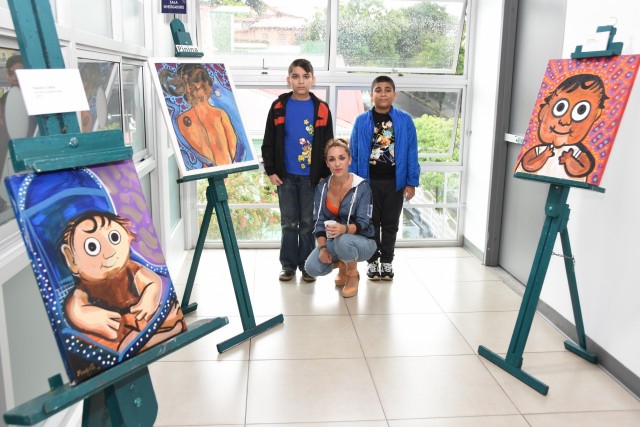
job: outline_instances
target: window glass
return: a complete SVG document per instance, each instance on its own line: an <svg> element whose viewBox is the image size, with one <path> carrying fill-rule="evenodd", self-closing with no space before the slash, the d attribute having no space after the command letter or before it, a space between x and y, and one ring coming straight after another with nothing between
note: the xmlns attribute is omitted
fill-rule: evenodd
<svg viewBox="0 0 640 427"><path fill-rule="evenodd" d="M267 176L260 170L235 173L230 175L224 181L229 194L229 208L237 240L241 241L280 240L281 227L276 188L272 186ZM200 180L198 187L198 224L201 225L206 205L206 191L207 185ZM207 239L220 241L221 239L217 218L214 213L207 234Z"/></svg>
<svg viewBox="0 0 640 427"><path fill-rule="evenodd" d="M120 94L120 64L116 62L79 59L78 66L90 110L81 112L81 128L83 132L113 129L122 129L122 120Z"/></svg>
<svg viewBox="0 0 640 427"><path fill-rule="evenodd" d="M459 208L420 208L408 206L404 208L398 237L404 240L456 240Z"/></svg>
<svg viewBox="0 0 640 427"><path fill-rule="evenodd" d="M285 68L295 59L302 56L308 59L318 68L326 68L327 32L327 0L306 0L302 2L286 0L272 0L237 2L230 2L218 0L200 0L200 49L207 55L215 55L228 65L247 68Z"/></svg>
<svg viewBox="0 0 640 427"><path fill-rule="evenodd" d="M401 234L403 239L420 239L455 240L457 235L460 197L460 172L451 172L423 171L420 178L420 186L416 191L415 197L404 205L401 227Z"/></svg>
<svg viewBox="0 0 640 427"><path fill-rule="evenodd" d="M466 1L361 0L339 0L337 38L337 64L338 68L361 69L414 70L441 73L456 73L459 60L459 50L466 6Z"/></svg>
<svg viewBox="0 0 640 427"><path fill-rule="evenodd" d="M140 46L145 46L144 6L142 0L126 0L122 2L122 13L123 39L124 43L134 44Z"/></svg>
<svg viewBox="0 0 640 427"><path fill-rule="evenodd" d="M430 161L459 163L459 154L458 150L460 122L459 117L461 91L407 91L397 90L397 95L394 106L407 112L414 118L418 139L419 153L420 162ZM336 121L336 135L345 137L349 137L356 117L363 112L373 108L369 87L365 89L338 89L338 96Z"/></svg>
<svg viewBox="0 0 640 427"><path fill-rule="evenodd" d="M122 64L123 90L123 99L124 109L123 130L125 143L131 145L135 153L142 151L146 148L145 125L143 79L143 67L139 65Z"/></svg>
<svg viewBox="0 0 640 427"><path fill-rule="evenodd" d="M33 136L36 131L36 119L28 116L20 91L15 70L24 68L20 53L17 49L0 48L0 224L3 224L14 218L13 212L4 182L5 177L14 174L8 144L10 139Z"/></svg>
<svg viewBox="0 0 640 427"><path fill-rule="evenodd" d="M71 16L72 28L83 31L111 38L113 34L112 25L111 0L71 0Z"/></svg>

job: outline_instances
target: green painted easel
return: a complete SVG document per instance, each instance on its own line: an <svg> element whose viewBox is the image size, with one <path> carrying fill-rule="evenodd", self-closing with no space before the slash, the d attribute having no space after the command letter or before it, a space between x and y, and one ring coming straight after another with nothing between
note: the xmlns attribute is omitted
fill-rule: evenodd
<svg viewBox="0 0 640 427"><path fill-rule="evenodd" d="M522 370L523 354L537 306L557 235L560 234L564 260L579 345L567 339L564 344L565 348L592 363L597 363L597 357L586 350L586 339L578 292L573 259L567 227L570 211L567 201L570 188L573 187L603 192L604 188L580 182L518 172L513 175L518 178L550 183L550 187L545 206L545 220L519 312L507 353L505 359L480 344L478 350L479 354L542 394L547 395L549 386ZM596 32L609 32L608 44L605 50L593 52L582 52L582 45L576 47L575 52L571 53L571 58L587 58L620 55L624 43L612 41L616 31L615 26L599 26Z"/></svg>
<svg viewBox="0 0 640 427"><path fill-rule="evenodd" d="M566 271L579 344L579 346L569 340L565 341L565 348L592 363L597 363L596 355L587 352L585 334L579 299L573 259L567 227L570 211L567 202L569 191L572 186L604 192L602 188L584 183L575 183L571 181L522 173L515 173L516 177L544 182L551 182L545 206L545 220L537 249L507 354L505 359L480 344L478 351L479 354L542 394L546 396L549 387L521 369L523 361L523 354L536 310L545 277L553 251L557 235L560 234Z"/></svg>
<svg viewBox="0 0 640 427"><path fill-rule="evenodd" d="M243 332L217 345L217 349L221 353L279 324L283 323L284 319L282 313L258 325L256 323L247 286L231 216L228 205L228 195L224 180L228 176L226 172L215 172L208 175L208 186L206 192L207 202L200 230L181 305L184 314L197 310L197 303L189 303L192 290L214 208L216 214L230 271L236 299L243 327ZM236 169L234 171L243 171L259 168L254 165ZM203 179L199 177L184 177L182 181L197 179Z"/></svg>
<svg viewBox="0 0 640 427"><path fill-rule="evenodd" d="M218 329L228 323L226 316L200 320L190 325L187 331L141 353L132 358L77 385L64 384L60 374L49 379L50 391L12 409L4 414L4 419L7 424L33 425L79 402L84 401L82 427L135 426L152 426L156 418L158 406L148 369L149 364ZM41 137L16 139L10 142L10 150L15 171L31 170L41 172L105 163L132 158L132 148L125 146L121 131L81 133L75 113L40 114L37 119ZM9 5L25 67L38 69L65 68L49 0L9 0Z"/></svg>

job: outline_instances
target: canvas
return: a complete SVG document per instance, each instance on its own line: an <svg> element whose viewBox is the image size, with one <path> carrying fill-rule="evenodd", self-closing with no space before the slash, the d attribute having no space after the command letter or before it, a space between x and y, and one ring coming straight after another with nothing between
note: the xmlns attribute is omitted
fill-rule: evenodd
<svg viewBox="0 0 640 427"><path fill-rule="evenodd" d="M549 61L524 138L523 144L513 171L519 172L597 186L601 185L602 179L640 63L640 55L627 55L581 59L561 59Z"/></svg>
<svg viewBox="0 0 640 427"><path fill-rule="evenodd" d="M70 380L75 383L96 375L185 330L186 325L145 200L133 162L128 160L101 165L36 174L32 173L10 176L5 181L52 329Z"/></svg>
<svg viewBox="0 0 640 427"><path fill-rule="evenodd" d="M257 163L253 148L244 128L234 95L234 87L227 67L220 63L202 63L180 58L180 62L176 62L176 57L169 60L151 59L149 62L157 91L162 105L162 113L169 128L176 158L182 176L205 174L220 170L225 171Z"/></svg>

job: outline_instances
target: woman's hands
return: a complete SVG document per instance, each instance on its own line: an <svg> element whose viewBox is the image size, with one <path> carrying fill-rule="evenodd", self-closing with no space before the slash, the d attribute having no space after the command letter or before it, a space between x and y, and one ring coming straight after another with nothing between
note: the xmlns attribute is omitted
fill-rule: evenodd
<svg viewBox="0 0 640 427"><path fill-rule="evenodd" d="M337 222L334 224L330 224L325 226L325 229L328 236L331 236L331 238L334 238L342 234L348 233L348 225L342 224Z"/></svg>
<svg viewBox="0 0 640 427"><path fill-rule="evenodd" d="M319 254L319 260L324 264L329 264L333 262L333 261L332 257L330 253L326 248L326 246L322 246L320 249Z"/></svg>

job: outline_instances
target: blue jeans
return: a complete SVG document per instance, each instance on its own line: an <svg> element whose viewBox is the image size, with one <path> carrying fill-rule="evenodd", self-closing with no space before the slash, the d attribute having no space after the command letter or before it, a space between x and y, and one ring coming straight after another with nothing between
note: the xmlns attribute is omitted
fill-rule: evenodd
<svg viewBox="0 0 640 427"><path fill-rule="evenodd" d="M375 253L377 246L375 240L361 235L342 234L334 239L328 239L326 245L327 249L332 257L333 261L341 261L345 262L362 261L368 259ZM306 260L305 268L308 274L315 277L329 274L333 269L332 264L325 264L320 261L319 256L319 249L316 247Z"/></svg>
<svg viewBox="0 0 640 427"><path fill-rule="evenodd" d="M305 261L315 246L315 241L313 235L313 212L315 185L312 185L308 176L290 175L283 179L283 184L277 187L281 217L282 235L280 253L280 262L283 269L295 270L304 268Z"/></svg>

